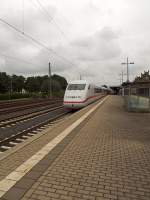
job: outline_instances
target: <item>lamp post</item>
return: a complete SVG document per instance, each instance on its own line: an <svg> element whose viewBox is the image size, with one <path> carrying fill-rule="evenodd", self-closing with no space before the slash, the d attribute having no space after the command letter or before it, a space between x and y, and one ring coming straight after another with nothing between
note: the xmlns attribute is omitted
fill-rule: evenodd
<svg viewBox="0 0 150 200"><path fill-rule="evenodd" d="M52 98L52 88L51 75L51 70L50 61L49 64L49 98Z"/></svg>
<svg viewBox="0 0 150 200"><path fill-rule="evenodd" d="M121 78L121 84L123 84L124 80L124 75L126 75L123 71L122 69L122 71L119 75Z"/></svg>
<svg viewBox="0 0 150 200"><path fill-rule="evenodd" d="M10 87L9 92L9 100L11 100L13 88L12 87L12 76L10 76L10 85L9 89Z"/></svg>
<svg viewBox="0 0 150 200"><path fill-rule="evenodd" d="M134 64L134 62L129 62L128 57L127 58L127 62L120 63L123 65L127 65L127 82L129 82L129 64Z"/></svg>

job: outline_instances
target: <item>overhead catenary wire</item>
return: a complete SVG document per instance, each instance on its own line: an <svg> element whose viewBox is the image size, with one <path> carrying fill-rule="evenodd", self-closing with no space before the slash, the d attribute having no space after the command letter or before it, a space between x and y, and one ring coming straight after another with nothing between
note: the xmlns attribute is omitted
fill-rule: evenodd
<svg viewBox="0 0 150 200"><path fill-rule="evenodd" d="M34 7L40 11L47 20L49 23L50 24L52 23L52 19L49 19L49 17L47 17L47 15L41 7L39 7L39 5L33 0L31 0L30 3L32 3ZM51 27L49 26L48 28L51 30ZM64 39L62 38L62 36L60 40ZM62 35L62 34L61 33L61 35Z"/></svg>
<svg viewBox="0 0 150 200"><path fill-rule="evenodd" d="M25 7L24 2L25 4L24 0L22 0L22 30L24 33L24 17L25 19L24 14L24 5Z"/></svg>
<svg viewBox="0 0 150 200"><path fill-rule="evenodd" d="M40 46L45 49L51 53L52 53L57 57L58 57L62 60L69 64L70 65L74 65L73 63L64 57L60 55L51 48L47 47L47 46L31 36L32 35L27 34L26 32L19 29L15 26L9 23L5 20L0 17L0 21L5 24L12 29L19 33L25 37L29 39Z"/></svg>
<svg viewBox="0 0 150 200"><path fill-rule="evenodd" d="M36 1L41 9L42 9L47 16L48 18L48 20L51 24L52 20L60 32L65 38L66 39L68 40L68 38L64 32L55 20L54 17L51 16L43 5L40 1L41 0L36 0Z"/></svg>

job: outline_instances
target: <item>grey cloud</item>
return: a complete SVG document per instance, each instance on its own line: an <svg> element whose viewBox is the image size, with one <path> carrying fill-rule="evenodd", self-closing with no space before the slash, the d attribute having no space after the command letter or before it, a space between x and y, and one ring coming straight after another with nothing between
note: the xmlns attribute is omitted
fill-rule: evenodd
<svg viewBox="0 0 150 200"><path fill-rule="evenodd" d="M53 53L47 51L33 42L26 38L21 35L5 25L0 24L1 28L0 37L0 57L1 63L4 59L3 65L0 66L0 70L12 73L32 74L39 73L47 73L48 63L50 59L53 63L55 63L55 70L58 72L65 68L65 64L62 64L61 60L56 57ZM45 16L41 15L38 10L34 10L34 12L29 10L27 15L25 17L25 32L31 35L32 37L37 39L50 48L56 48L59 43L60 37L57 38L58 29L56 32L56 28L57 27L53 28L53 21L51 25L46 19ZM22 26L19 26L19 22L17 14L10 17L10 14L6 19L7 21L15 25L22 30ZM2 54L14 57L34 63L36 65L33 65L14 60L9 58L5 58ZM47 7L53 18L57 13L56 8L52 6Z"/></svg>
<svg viewBox="0 0 150 200"><path fill-rule="evenodd" d="M93 35L86 38L80 39L73 42L72 41L72 45L76 48L77 58L81 60L82 61L89 60L87 61L99 60L103 60L107 59L108 60L118 56L121 54L121 49L119 45L118 38L119 36L110 28L112 27L104 27L104 28L94 34Z"/></svg>
<svg viewBox="0 0 150 200"><path fill-rule="evenodd" d="M100 37L101 38L105 39L103 40L111 41L118 38L119 37L117 33L118 32L112 31L114 30L110 27L104 27L102 30L97 33Z"/></svg>
<svg viewBox="0 0 150 200"><path fill-rule="evenodd" d="M71 63L64 61L55 55L34 44L29 40L24 38L4 25L0 24L0 53L6 54L26 60L35 64L36 65L32 65L6 58L0 55L0 70L7 71L5 72L30 75L47 74L48 72L48 62L50 61L52 65L52 72L61 74L65 76L69 79L79 78L79 74L83 75L86 79L100 83L119 83L119 74L122 69L126 72L126 67L120 64L127 56L136 63L130 69L131 77L147 69L150 61L149 56L150 52L149 43L149 25L148 20L150 15L148 10L149 0L144 0L144 3L139 0L134 1L127 0L127 4L122 1L116 0L116 4L109 1L100 6L102 1L77 1L73 1L69 0L64 3L66 6L62 7L62 13L64 10L65 17L71 21L71 23L66 23L64 19L60 17L58 10L61 6L57 8L56 2L52 5L56 5L56 7L47 5L46 9L56 21L60 23L60 27L69 35L69 42L64 38L54 23L54 21L48 22L45 16L41 14L40 10L30 5L25 12L25 23L24 25L25 31L40 41L63 57L71 61ZM9 15L8 9L3 17L9 22L13 24L22 30L22 23L21 12L15 11ZM130 6L125 8L125 11L129 11L130 15L124 15L123 9L126 4ZM114 14L108 17L108 10L109 10ZM72 4L76 7L66 7ZM14 10L17 6L17 2L15 3ZM75 31L78 27L79 31Z"/></svg>

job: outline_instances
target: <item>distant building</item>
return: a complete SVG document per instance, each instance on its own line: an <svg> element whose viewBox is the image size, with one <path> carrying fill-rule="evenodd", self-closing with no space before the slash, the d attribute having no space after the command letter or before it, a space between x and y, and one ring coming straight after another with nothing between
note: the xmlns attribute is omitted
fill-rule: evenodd
<svg viewBox="0 0 150 200"><path fill-rule="evenodd" d="M146 72L145 70L144 73L141 73L141 76L137 76L133 82L132 84L135 85L145 85L150 84L150 77L149 70Z"/></svg>
<svg viewBox="0 0 150 200"><path fill-rule="evenodd" d="M123 83L124 93L126 95L132 94L133 95L146 96L146 97L150 95L149 92L150 94L150 76L149 71L144 71L144 73L141 73L141 76L137 76L133 82L127 83Z"/></svg>

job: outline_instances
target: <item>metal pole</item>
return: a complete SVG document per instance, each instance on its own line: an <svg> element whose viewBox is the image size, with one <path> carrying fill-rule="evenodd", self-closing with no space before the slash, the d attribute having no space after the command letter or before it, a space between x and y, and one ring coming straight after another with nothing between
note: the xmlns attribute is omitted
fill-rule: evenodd
<svg viewBox="0 0 150 200"><path fill-rule="evenodd" d="M51 70L50 61L49 64L49 98L52 98L52 90L51 77Z"/></svg>
<svg viewBox="0 0 150 200"><path fill-rule="evenodd" d="M122 72L118 75L121 76L121 82L123 85L124 79L124 75L126 75L123 71L122 69Z"/></svg>
<svg viewBox="0 0 150 200"><path fill-rule="evenodd" d="M127 82L129 82L129 64L134 64L134 62L129 62L128 57L127 58L127 62L126 63L122 63L120 64L127 65Z"/></svg>
<svg viewBox="0 0 150 200"><path fill-rule="evenodd" d="M129 82L129 67L128 64L129 66L128 58L127 56L127 82Z"/></svg>
<svg viewBox="0 0 150 200"><path fill-rule="evenodd" d="M80 80L82 80L81 73L80 75Z"/></svg>
<svg viewBox="0 0 150 200"><path fill-rule="evenodd" d="M122 85L123 83L123 75L124 75L122 70Z"/></svg>
<svg viewBox="0 0 150 200"><path fill-rule="evenodd" d="M10 76L10 85L9 96L9 100L11 100L12 92L12 76Z"/></svg>
<svg viewBox="0 0 150 200"><path fill-rule="evenodd" d="M150 111L150 84L149 86L149 113Z"/></svg>
<svg viewBox="0 0 150 200"><path fill-rule="evenodd" d="M11 79L11 96L12 94L12 90L13 92L12 87L12 76Z"/></svg>

